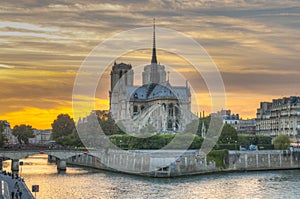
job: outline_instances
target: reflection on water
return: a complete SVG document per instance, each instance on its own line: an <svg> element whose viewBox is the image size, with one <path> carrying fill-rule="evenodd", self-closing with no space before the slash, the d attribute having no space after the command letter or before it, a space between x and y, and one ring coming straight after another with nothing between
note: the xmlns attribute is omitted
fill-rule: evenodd
<svg viewBox="0 0 300 199"><path fill-rule="evenodd" d="M34 184L40 185L40 193L37 194L37 198L54 199L75 198L89 199L102 198L172 198L177 199L182 198L186 199L193 198L271 198L299 198L298 191L300 187L300 171L290 171L258 172L205 175L190 177L175 178L167 179L147 178L122 174L101 171L97 170L74 167L67 167L67 174L57 174L56 165L47 163L47 155L35 155L23 160L24 164L22 167L22 174L29 188ZM10 167L9 162L5 163L6 171Z"/></svg>

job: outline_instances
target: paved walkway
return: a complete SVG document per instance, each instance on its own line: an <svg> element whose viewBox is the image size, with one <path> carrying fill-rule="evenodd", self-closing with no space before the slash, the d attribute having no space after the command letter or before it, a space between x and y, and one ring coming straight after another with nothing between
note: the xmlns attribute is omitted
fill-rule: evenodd
<svg viewBox="0 0 300 199"><path fill-rule="evenodd" d="M12 191L16 192L17 190L17 188L15 188L15 183L18 182L18 186L20 191L22 192L22 196L21 199L32 199L34 198L31 193L27 188L24 182L23 182L19 179L12 179L12 177L8 175L0 174L1 188L0 186L1 190L0 199L11 199L11 193ZM17 197L13 198L16 199ZM20 199L20 197L17 198Z"/></svg>

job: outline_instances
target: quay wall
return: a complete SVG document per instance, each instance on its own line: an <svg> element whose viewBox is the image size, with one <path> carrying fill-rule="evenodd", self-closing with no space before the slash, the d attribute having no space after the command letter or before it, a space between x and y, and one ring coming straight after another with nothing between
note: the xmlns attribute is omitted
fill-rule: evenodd
<svg viewBox="0 0 300 199"><path fill-rule="evenodd" d="M288 150L268 150L266 151L229 151L229 161L227 170L266 170L287 169L296 169L300 168L300 153L293 153Z"/></svg>
<svg viewBox="0 0 300 199"><path fill-rule="evenodd" d="M223 160L227 168L218 168L214 161L207 162L206 155L196 150L189 150L185 152L171 151L171 150L153 154L146 150L141 151L136 151L132 153L116 151L118 152L108 152L108 153L96 156L89 154L82 155L70 158L67 160L68 164L76 165L106 170L121 172L146 176L159 177L170 177L220 172L243 171L273 170L280 169L296 169L300 168L300 153L291 153L287 151L268 150L264 151L229 151L227 158Z"/></svg>

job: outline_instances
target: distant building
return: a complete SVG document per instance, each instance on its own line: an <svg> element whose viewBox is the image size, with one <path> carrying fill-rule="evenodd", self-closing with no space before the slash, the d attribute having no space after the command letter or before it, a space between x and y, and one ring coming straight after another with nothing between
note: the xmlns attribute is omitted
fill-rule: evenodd
<svg viewBox="0 0 300 199"><path fill-rule="evenodd" d="M12 144L17 142L17 141L16 137L12 135L12 131L10 125L10 123L8 121L4 120L0 120L0 123L3 124L4 128L4 132L3 133L5 137L7 143L8 143Z"/></svg>
<svg viewBox="0 0 300 199"><path fill-rule="evenodd" d="M48 130L42 130L34 129L34 133L35 137L33 138L29 138L29 143L32 144L46 144L49 140L50 142L51 132L53 131L46 129Z"/></svg>
<svg viewBox="0 0 300 199"><path fill-rule="evenodd" d="M239 114L231 114L231 110L222 110L215 113L210 114L213 115L218 116L223 118L223 122L224 124L228 124L232 125L235 129L238 129L239 119Z"/></svg>
<svg viewBox="0 0 300 199"><path fill-rule="evenodd" d="M240 119L238 125L236 126L238 126L237 130L239 134L256 134L256 120L254 119L245 119L247 120Z"/></svg>
<svg viewBox="0 0 300 199"><path fill-rule="evenodd" d="M269 135L274 137L282 134L290 136L295 138L300 136L300 96L292 96L290 97L286 97L279 99L273 99L272 102L260 102L260 108L257 109L256 120L256 134Z"/></svg>

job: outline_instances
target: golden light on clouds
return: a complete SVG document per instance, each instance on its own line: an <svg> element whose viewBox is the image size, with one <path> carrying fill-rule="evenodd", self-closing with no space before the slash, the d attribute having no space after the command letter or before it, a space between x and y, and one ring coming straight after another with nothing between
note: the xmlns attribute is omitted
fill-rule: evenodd
<svg viewBox="0 0 300 199"><path fill-rule="evenodd" d="M222 2L188 1L177 1L151 0L132 3L128 1L103 1L99 3L88 0L83 3L79 0L56 3L45 1L16 2L4 0L0 6L0 97L0 119L8 120L12 125L25 123L37 128L50 128L51 124L58 114L63 113L72 114L72 94L74 81L78 70L81 64L94 47L106 39L120 32L136 28L152 26L152 16L156 17L157 27L173 29L182 33L194 39L207 50L220 71L224 81L227 98L227 108L231 109L233 113L238 113L244 118L254 117L260 101L269 101L275 98L293 95L299 95L300 29L299 20L300 2L291 0L283 1L278 0L246 1L231 0ZM201 83L196 90L195 97L201 106L193 108L209 113L211 109L211 99L205 82L200 75L195 74L189 63L183 58L163 50L158 50L158 60L162 64L170 71L170 81L175 84L182 85L181 76L191 79L200 79ZM127 53L116 60L120 62L130 63L136 68L137 72L142 69L141 65L150 63L152 37L149 37L149 48ZM96 95L96 108L103 109L108 109L109 69L107 75L99 83ZM118 45L112 46L111 50L123 48L121 40ZM138 42L140 38L126 38L127 41ZM189 49L182 42L182 48L188 53ZM141 82L140 76L136 75L136 84ZM159 49L161 43L156 43ZM198 64L207 65L203 62Z"/></svg>

